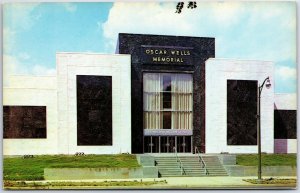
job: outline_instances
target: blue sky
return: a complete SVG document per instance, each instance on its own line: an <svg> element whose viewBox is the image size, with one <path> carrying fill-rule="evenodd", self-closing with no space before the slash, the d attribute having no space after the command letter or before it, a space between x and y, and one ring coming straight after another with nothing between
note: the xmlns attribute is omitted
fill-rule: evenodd
<svg viewBox="0 0 300 193"><path fill-rule="evenodd" d="M55 52L81 52L114 53L116 45L117 34L122 32L133 33L191 36L216 38L216 57L221 58L249 59L254 60L266 60L275 62L275 92L286 93L296 93L296 4L285 2L230 2L198 3L198 8L193 10L184 9L182 14L175 14L176 3L125 3L47 3L5 4L3 12L3 34L4 84L8 74L55 75Z"/></svg>

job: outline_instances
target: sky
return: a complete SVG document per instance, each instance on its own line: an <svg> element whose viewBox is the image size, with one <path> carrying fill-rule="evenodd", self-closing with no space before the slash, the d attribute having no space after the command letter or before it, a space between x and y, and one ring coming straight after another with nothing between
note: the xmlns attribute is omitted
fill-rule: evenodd
<svg viewBox="0 0 300 193"><path fill-rule="evenodd" d="M117 38L118 33L133 33L167 35L193 36L200 37L214 37L216 42L216 58L225 58L259 60L273 61L275 65L274 73L275 79L275 93L297 93L296 70L297 66L296 39L296 4L291 2L198 2L196 9L189 9L185 8L181 14L175 14L176 3L169 2L165 3L153 2L135 3L131 2L101 3L93 3L19 3L5 4L3 10L3 56L4 86L8 84L7 79L8 74L51 75L56 75L56 64L55 53L60 52L90 52L111 54L115 53Z"/></svg>

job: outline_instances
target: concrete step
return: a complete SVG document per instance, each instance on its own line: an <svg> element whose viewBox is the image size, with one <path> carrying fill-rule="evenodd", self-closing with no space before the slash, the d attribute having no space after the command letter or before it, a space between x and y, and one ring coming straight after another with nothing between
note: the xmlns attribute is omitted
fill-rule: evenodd
<svg viewBox="0 0 300 193"><path fill-rule="evenodd" d="M178 163L180 162L174 161L156 161L156 163Z"/></svg>
<svg viewBox="0 0 300 193"><path fill-rule="evenodd" d="M160 172L161 171L166 171L166 172L170 171L174 172L172 171L181 171L181 169L179 168L158 168Z"/></svg>
<svg viewBox="0 0 300 193"><path fill-rule="evenodd" d="M179 164L158 164L155 166L161 166L162 167L167 166L165 167L169 166L174 167L179 167Z"/></svg>
<svg viewBox="0 0 300 193"><path fill-rule="evenodd" d="M181 174L181 172L180 171L172 172L168 172L160 171L159 173L162 175L167 174L165 175L170 175L173 174L171 175L176 174Z"/></svg>
<svg viewBox="0 0 300 193"><path fill-rule="evenodd" d="M189 173L204 173L206 171L204 170L195 170L197 171L184 170L184 172Z"/></svg>
<svg viewBox="0 0 300 193"><path fill-rule="evenodd" d="M204 168L190 168L184 167L184 170L187 171L192 171L205 170Z"/></svg>
<svg viewBox="0 0 300 193"><path fill-rule="evenodd" d="M209 173L209 174L205 176L229 176L227 174L221 173Z"/></svg>
<svg viewBox="0 0 300 193"><path fill-rule="evenodd" d="M185 174L181 175L181 170L179 166L179 162L178 162L176 157L156 157L155 159L160 175L163 177L180 176L206 176L206 172L205 167L204 169L201 161L200 161L198 156L179 156L179 158L182 164ZM202 156L203 161L205 162L206 168L208 172L208 176L227 176L227 173L217 156Z"/></svg>
<svg viewBox="0 0 300 193"><path fill-rule="evenodd" d="M186 170L196 170L203 169L205 168L199 167L194 167L184 166L182 167Z"/></svg>
<svg viewBox="0 0 300 193"><path fill-rule="evenodd" d="M196 166L202 166L202 164L200 163L195 163L191 162L193 163L187 162L182 162L183 165L187 165Z"/></svg>
<svg viewBox="0 0 300 193"><path fill-rule="evenodd" d="M159 170L159 173L170 174L177 173L175 174L180 173L182 172L179 170L170 171L166 170Z"/></svg>
<svg viewBox="0 0 300 193"><path fill-rule="evenodd" d="M204 168L198 167L200 168L195 168L187 167L183 167L185 171L186 170L204 170Z"/></svg>
<svg viewBox="0 0 300 193"><path fill-rule="evenodd" d="M180 162L170 162L172 161L168 162L159 162L161 161L155 163L160 164L178 164Z"/></svg>

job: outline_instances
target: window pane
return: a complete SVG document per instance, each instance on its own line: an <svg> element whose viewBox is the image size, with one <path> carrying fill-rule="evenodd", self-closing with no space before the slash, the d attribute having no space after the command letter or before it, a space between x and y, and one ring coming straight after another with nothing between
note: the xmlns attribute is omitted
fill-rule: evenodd
<svg viewBox="0 0 300 193"><path fill-rule="evenodd" d="M184 141L184 136L177 136L177 152L181 153L184 152L184 144L185 146Z"/></svg>
<svg viewBox="0 0 300 193"><path fill-rule="evenodd" d="M145 138L144 136L144 152L147 153L151 153L151 148L152 146L151 141L151 137L150 136L146 136Z"/></svg>
<svg viewBox="0 0 300 193"><path fill-rule="evenodd" d="M144 98L143 96L144 119L144 129L192 129L193 107L193 79L191 74L160 73L145 73L143 78Z"/></svg>
<svg viewBox="0 0 300 193"><path fill-rule="evenodd" d="M152 149L152 153L159 153L159 137L157 136L152 136L152 145L153 143Z"/></svg>
<svg viewBox="0 0 300 193"><path fill-rule="evenodd" d="M171 90L171 75L163 75L163 91L167 91L170 92Z"/></svg>
<svg viewBox="0 0 300 193"><path fill-rule="evenodd" d="M185 152L191 152L191 136L185 136L185 142L184 146L185 148Z"/></svg>
<svg viewBox="0 0 300 193"><path fill-rule="evenodd" d="M166 136L162 136L160 137L161 139L161 153L168 153L169 148L170 144L168 142L168 137Z"/></svg>
<svg viewBox="0 0 300 193"><path fill-rule="evenodd" d="M163 108L166 109L171 109L172 108L171 97L171 93L163 93Z"/></svg>
<svg viewBox="0 0 300 193"><path fill-rule="evenodd" d="M174 148L176 147L175 144L175 136L170 136L168 137L169 143L169 152L174 152Z"/></svg>
<svg viewBox="0 0 300 193"><path fill-rule="evenodd" d="M163 129L171 129L171 112L167 111L165 112L163 112Z"/></svg>

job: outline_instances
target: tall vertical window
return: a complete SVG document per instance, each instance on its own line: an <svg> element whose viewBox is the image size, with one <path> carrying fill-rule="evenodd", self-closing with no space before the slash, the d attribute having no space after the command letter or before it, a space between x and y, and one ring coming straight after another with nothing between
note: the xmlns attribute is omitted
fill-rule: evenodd
<svg viewBox="0 0 300 193"><path fill-rule="evenodd" d="M113 141L112 130L112 76L101 76L81 75L77 75L77 145L81 146L88 145L102 145L111 146Z"/></svg>
<svg viewBox="0 0 300 193"><path fill-rule="evenodd" d="M257 91L257 81L253 80L227 80L227 145L256 145L257 143Z"/></svg>
<svg viewBox="0 0 300 193"><path fill-rule="evenodd" d="M143 80L143 87L144 99L143 104L144 114L144 129L192 129L193 111L193 80L191 74L158 73L144 73Z"/></svg>

